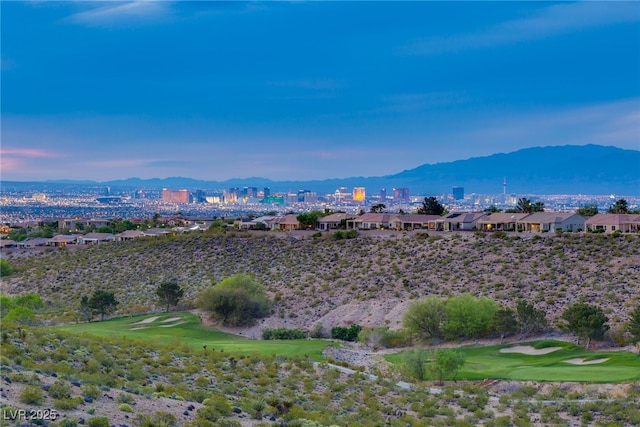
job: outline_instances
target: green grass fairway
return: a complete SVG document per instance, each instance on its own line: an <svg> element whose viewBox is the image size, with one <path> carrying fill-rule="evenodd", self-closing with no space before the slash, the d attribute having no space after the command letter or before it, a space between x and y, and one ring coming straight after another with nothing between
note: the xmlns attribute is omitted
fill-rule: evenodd
<svg viewBox="0 0 640 427"><path fill-rule="evenodd" d="M583 348L567 342L545 340L543 343L539 342L522 343L517 345L529 345L535 348L541 348L555 346L563 348L544 355L529 355L518 353L500 353L500 349L515 346L510 344L497 346L483 347L464 347L459 349L465 356L465 364L457 376L458 379L477 380L489 379L528 380L560 382L587 382L614 383L640 380L640 357L633 353L625 352L607 352L587 351ZM583 358L589 360L608 358L606 362L589 365L574 365L564 362L568 359ZM387 361L398 365L402 365L402 352L386 356Z"/></svg>
<svg viewBox="0 0 640 427"><path fill-rule="evenodd" d="M169 344L178 342L185 343L194 348L201 349L206 345L208 349L224 350L226 352L236 352L245 354L256 353L265 355L300 356L308 355L312 360L323 361L322 350L333 343L322 340L273 340L267 341L246 339L239 336L218 331L202 326L199 316L186 312L170 312L120 318L98 322L83 323L58 327L58 329L75 333L84 333L97 336L114 337L122 337L162 344ZM154 317L158 318L145 324L140 322ZM166 321L173 318L179 318L178 320Z"/></svg>

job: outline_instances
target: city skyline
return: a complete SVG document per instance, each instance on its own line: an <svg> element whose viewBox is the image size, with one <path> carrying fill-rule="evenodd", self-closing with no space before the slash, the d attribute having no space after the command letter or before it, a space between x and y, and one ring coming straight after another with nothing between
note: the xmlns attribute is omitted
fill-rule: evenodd
<svg viewBox="0 0 640 427"><path fill-rule="evenodd" d="M257 176L275 180L305 180L386 175L425 164L453 161L536 146L598 144L638 150L640 138L640 3L290 3L148 2L137 1L110 3L80 2L11 2L2 4L2 180L81 179L105 181L136 176L146 179L181 175L208 181Z"/></svg>

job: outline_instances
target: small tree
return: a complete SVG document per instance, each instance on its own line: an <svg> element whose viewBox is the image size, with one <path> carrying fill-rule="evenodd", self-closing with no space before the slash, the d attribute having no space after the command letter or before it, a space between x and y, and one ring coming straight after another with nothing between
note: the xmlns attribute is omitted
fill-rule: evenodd
<svg viewBox="0 0 640 427"><path fill-rule="evenodd" d="M466 338L477 338L488 335L491 331L493 324L494 316L499 307L495 301L485 297L478 297L468 294L464 294L448 299L445 306L447 315L447 319L442 328L445 338L451 339Z"/></svg>
<svg viewBox="0 0 640 427"><path fill-rule="evenodd" d="M0 277L4 277L8 276L12 274L13 270L8 261L4 259L0 259Z"/></svg>
<svg viewBox="0 0 640 427"><path fill-rule="evenodd" d="M244 274L236 274L205 290L198 297L196 303L198 307L211 313L213 317L221 320L223 324L232 326L249 325L254 323L255 319L267 316L270 312L272 303L267 296L263 285L256 281L251 276Z"/></svg>
<svg viewBox="0 0 640 427"><path fill-rule="evenodd" d="M588 350L591 339L598 339L603 337L605 333L609 328L607 324L608 318L599 307L592 306L585 303L576 303L567 307L562 314L562 318L565 322L560 324L561 328L571 332L577 335L578 339L582 338L587 339L586 346Z"/></svg>
<svg viewBox="0 0 640 427"><path fill-rule="evenodd" d="M517 332L519 327L518 323L516 319L514 311L512 309L503 307L496 311L494 315L493 322L493 327L495 331L500 334L500 344L503 344L504 338L506 336Z"/></svg>
<svg viewBox="0 0 640 427"><path fill-rule="evenodd" d="M531 199L524 198L520 198L517 203L516 208L516 212L525 213L544 212L544 203L538 202L532 203Z"/></svg>
<svg viewBox="0 0 640 427"><path fill-rule="evenodd" d="M169 310L170 306L177 306L179 300L184 296L184 291L176 281L162 281L156 290L156 295L158 296L160 303L166 307L166 312L170 311Z"/></svg>
<svg viewBox="0 0 640 427"><path fill-rule="evenodd" d="M298 214L296 218L303 228L315 228L317 223L318 219L322 217L323 213L319 211L313 211L311 212Z"/></svg>
<svg viewBox="0 0 640 427"><path fill-rule="evenodd" d="M93 311L89 304L89 298L85 294L81 299L78 312L80 319L81 319L87 322L91 321L93 313Z"/></svg>
<svg viewBox="0 0 640 427"><path fill-rule="evenodd" d="M415 334L421 339L439 338L442 336L441 325L446 319L446 313L445 302L441 299L435 296L431 296L415 302L411 304L405 313L403 319L403 324L411 333Z"/></svg>
<svg viewBox="0 0 640 427"><path fill-rule="evenodd" d="M597 205L593 204L589 204L591 205L586 205L581 207L576 210L576 213L585 217L590 217L594 216L598 213L598 209Z"/></svg>
<svg viewBox="0 0 640 427"><path fill-rule="evenodd" d="M629 213L627 200L623 199L618 199L607 211L607 213L614 214L625 214Z"/></svg>
<svg viewBox="0 0 640 427"><path fill-rule="evenodd" d="M463 354L458 351L450 349L446 349L442 350L435 350L433 353L432 362L429 369L432 379L436 380L441 386L445 378L450 378L455 381L460 368L464 365L465 360Z"/></svg>
<svg viewBox="0 0 640 427"><path fill-rule="evenodd" d="M382 213L386 209L386 205L382 203L377 203L379 204L372 205L370 209L370 212L373 213Z"/></svg>
<svg viewBox="0 0 640 427"><path fill-rule="evenodd" d="M438 201L435 197L431 196L429 197L425 197L423 201L421 206L417 209L417 214L432 215L443 215L445 211L445 207L441 204Z"/></svg>
<svg viewBox="0 0 640 427"><path fill-rule="evenodd" d="M31 309L39 309L44 307L44 303L39 295L35 293L30 293L14 297L14 305L24 307Z"/></svg>
<svg viewBox="0 0 640 427"><path fill-rule="evenodd" d="M414 350L408 350L403 353L403 360L404 368L407 374L412 377L416 379L421 380L425 379L425 377L427 370L426 366L429 360L429 354L426 350L422 349L416 349Z"/></svg>
<svg viewBox="0 0 640 427"><path fill-rule="evenodd" d="M630 318L628 329L632 337L635 341L640 342L640 304L631 312L631 320Z"/></svg>
<svg viewBox="0 0 640 427"><path fill-rule="evenodd" d="M517 320L519 325L519 330L522 334L526 335L543 331L547 327L548 323L546 319L546 313L542 310L536 309L534 305L524 300L519 300L516 305Z"/></svg>
<svg viewBox="0 0 640 427"><path fill-rule="evenodd" d="M9 323L13 322L20 325L31 325L35 317L33 312L30 308L19 306L15 306L17 307L12 308L3 319L3 322Z"/></svg>
<svg viewBox="0 0 640 427"><path fill-rule="evenodd" d="M101 320L104 320L104 315L113 312L119 303L116 299L113 293L102 290L97 290L87 301L89 308L95 312L101 314Z"/></svg>

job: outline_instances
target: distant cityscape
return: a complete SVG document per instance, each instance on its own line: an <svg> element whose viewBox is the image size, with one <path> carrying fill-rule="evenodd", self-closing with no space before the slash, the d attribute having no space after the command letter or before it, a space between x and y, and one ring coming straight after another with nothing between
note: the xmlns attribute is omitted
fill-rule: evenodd
<svg viewBox="0 0 640 427"><path fill-rule="evenodd" d="M595 205L600 212L605 212L619 197L615 195L540 195L507 193L507 179L504 179L502 194L486 194L466 193L464 187L452 185L450 194L412 194L409 187L369 189L365 187L340 187L329 193L322 194L304 189L293 191L273 191L268 187L247 186L222 189L152 188L131 189L108 186L47 184L13 185L4 182L0 196L0 222L7 226L33 225L43 221L77 217L93 219L118 218L133 218L144 219L159 215L172 215L178 213L187 217L222 218L232 218L252 215L298 213L314 211L357 213L369 212L373 205L387 213L415 213L425 197L433 196L450 211L466 211L471 212L494 208L502 210L514 208L519 198L526 197L537 202L543 202L547 211L570 212L588 205ZM637 210L640 205L640 197L627 197L629 209Z"/></svg>

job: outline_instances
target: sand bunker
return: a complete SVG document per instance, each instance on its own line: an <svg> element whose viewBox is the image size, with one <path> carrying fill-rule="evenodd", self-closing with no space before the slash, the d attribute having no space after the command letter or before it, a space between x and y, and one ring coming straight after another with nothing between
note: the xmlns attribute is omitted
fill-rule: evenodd
<svg viewBox="0 0 640 427"><path fill-rule="evenodd" d="M187 322L185 321L181 321L183 322L178 322L173 324L161 325L158 326L160 327L166 328L170 327L173 327Z"/></svg>
<svg viewBox="0 0 640 427"><path fill-rule="evenodd" d="M542 355L546 354L562 349L562 347L549 347L540 349L536 349L530 346L513 346L515 347L504 348L499 351L502 353L517 353L529 355Z"/></svg>
<svg viewBox="0 0 640 427"><path fill-rule="evenodd" d="M155 317L151 317L147 318L133 324L144 324L153 322L159 318L161 316L153 316Z"/></svg>
<svg viewBox="0 0 640 427"><path fill-rule="evenodd" d="M165 319L161 321L159 322L161 323L166 323L175 321L183 319L180 317L172 317L170 318Z"/></svg>
<svg viewBox="0 0 640 427"><path fill-rule="evenodd" d="M138 327L129 329L132 331L136 330L147 329L147 327L145 326L141 327Z"/></svg>
<svg viewBox="0 0 640 427"><path fill-rule="evenodd" d="M577 358L573 359L566 360L563 362L577 365L586 365L597 364L605 362L610 359L609 358L605 358L589 360L585 361L585 359L583 358Z"/></svg>

